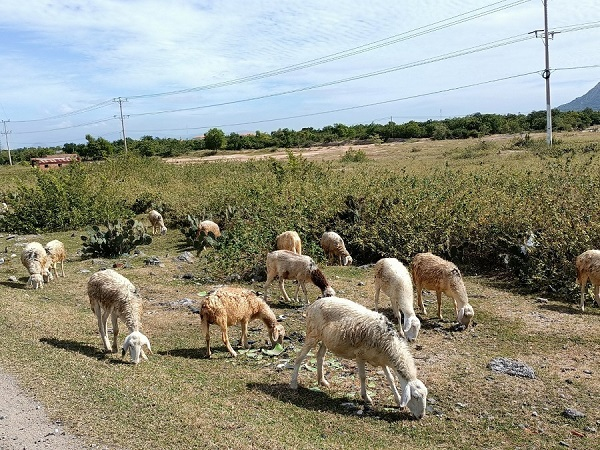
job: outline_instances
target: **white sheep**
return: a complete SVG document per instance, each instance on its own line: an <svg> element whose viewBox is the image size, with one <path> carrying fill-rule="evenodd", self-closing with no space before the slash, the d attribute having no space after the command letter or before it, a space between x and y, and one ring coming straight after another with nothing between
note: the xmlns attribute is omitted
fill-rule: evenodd
<svg viewBox="0 0 600 450"><path fill-rule="evenodd" d="M228 336L228 326L240 324L241 328L241 343L243 348L249 348L247 336L249 322L258 319L262 320L269 332L269 339L272 345L278 343L282 345L285 334L285 328L278 323L275 315L269 306L251 290L235 287L222 287L210 293L203 300L200 308L201 322L201 328L206 340L206 356L211 357L209 324L216 324L220 327L223 341L231 355L235 357L237 354L230 344Z"/></svg>
<svg viewBox="0 0 600 450"><path fill-rule="evenodd" d="M290 303L290 299L284 287L284 280L298 280L298 285L296 289L295 300L298 301L299 288L301 287L303 291L306 303L309 303L305 282L310 281L320 289L323 297L334 296L335 292L328 282L324 274L318 267L312 258L304 255L300 255L287 250L277 250L267 254L266 263L267 279L264 288L264 299L267 300L267 296L268 288L276 276L279 277L279 285L283 296L286 301Z"/></svg>
<svg viewBox="0 0 600 450"><path fill-rule="evenodd" d="M276 244L277 250L286 250L291 251L298 254L302 254L302 247L301 240L297 232L293 231L285 231L277 236L276 240Z"/></svg>
<svg viewBox="0 0 600 450"><path fill-rule="evenodd" d="M413 303L413 287L410 275L406 267L397 258L382 258L375 264L374 271L375 299L374 299L376 312L378 309L378 304L380 289L390 298L391 306L400 326L400 334L406 337L407 340L412 341L417 339L421 324L415 313ZM402 321L400 311L404 314L404 324Z"/></svg>
<svg viewBox="0 0 600 450"><path fill-rule="evenodd" d="M198 225L197 238L202 233L207 234L212 233L216 239L221 236L220 228L216 223L210 220L204 220Z"/></svg>
<svg viewBox="0 0 600 450"><path fill-rule="evenodd" d="M298 385L297 379L300 366L307 354L317 343L321 342L317 355L317 375L318 383L324 386L330 386L323 374L323 360L327 349L339 357L356 360L361 386L361 395L366 404L373 403L366 389L366 363L382 367L398 406L402 408L407 406L416 418L421 419L426 411L427 388L417 377L417 372L413 358L409 351L405 340L401 338L390 321L384 316L350 300L336 297L318 299L306 309L306 335L304 345L296 358L290 384L291 389L297 389ZM391 369L395 371L401 385L402 397L398 392Z"/></svg>
<svg viewBox="0 0 600 450"><path fill-rule="evenodd" d="M456 265L438 256L428 253L420 253L415 255L411 263L411 271L417 294L418 305L423 314L427 314L422 298L422 289L435 290L437 298L438 312L438 318L443 319L441 312L441 307L442 293L453 299L454 303L455 311L458 322L467 327L470 323L474 316L474 311L469 302L465 286L460 272Z"/></svg>
<svg viewBox="0 0 600 450"><path fill-rule="evenodd" d="M599 293L600 289L600 250L587 250L577 257L575 262L577 277L576 282L580 285L581 297L580 307L581 311L584 311L585 290L588 279L594 288L594 297L593 301L600 307L600 297Z"/></svg>
<svg viewBox="0 0 600 450"><path fill-rule="evenodd" d="M57 263L61 263L61 268L62 276L65 277L64 266L64 262L66 258L66 253L64 245L61 241L57 240L53 240L48 242L44 248L49 258L51 263L51 267L54 271L56 278L58 278L57 267Z"/></svg>
<svg viewBox="0 0 600 450"><path fill-rule="evenodd" d="M143 349L143 345L147 346L149 353L152 353L149 340L141 331L142 300L135 287L128 279L112 269L106 269L93 274L88 281L87 288L91 308L97 317L99 332L106 351L117 352L119 327L118 322L119 318L125 322L130 334L126 337L122 347L122 358L129 350L131 361L135 364L139 363L141 358L148 359ZM112 348L108 337L107 324L109 315L111 317L113 332L113 339Z"/></svg>
<svg viewBox="0 0 600 450"><path fill-rule="evenodd" d="M31 242L25 246L21 253L21 262L28 271L30 275L27 285L33 287L34 289L43 288L43 284L52 280L52 275L50 271L51 260L49 259L43 246L37 242Z"/></svg>
<svg viewBox="0 0 600 450"><path fill-rule="evenodd" d="M4 214L8 212L9 208L7 204L8 203L2 202L0 204L0 214Z"/></svg>
<svg viewBox="0 0 600 450"><path fill-rule="evenodd" d="M159 230L161 235L164 235L167 231L162 215L156 210L151 210L148 214L148 218L151 224L152 228L153 235L155 235Z"/></svg>
<svg viewBox="0 0 600 450"><path fill-rule="evenodd" d="M324 232L320 240L320 244L329 262L333 258L337 258L340 265L346 266L352 264L353 260L346 248L343 240L336 232Z"/></svg>

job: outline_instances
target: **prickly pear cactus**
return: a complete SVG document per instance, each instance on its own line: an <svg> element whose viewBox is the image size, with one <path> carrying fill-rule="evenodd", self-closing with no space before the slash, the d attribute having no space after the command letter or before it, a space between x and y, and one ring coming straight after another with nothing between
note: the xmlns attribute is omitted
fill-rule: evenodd
<svg viewBox="0 0 600 450"><path fill-rule="evenodd" d="M117 257L125 253L129 253L134 250L137 246L144 245L149 245L152 241L151 236L147 234L144 225L140 222L134 219L130 219L123 223L121 221L111 222L107 222L105 231L96 225L88 228L87 235L80 236L83 242L82 254L89 256Z"/></svg>

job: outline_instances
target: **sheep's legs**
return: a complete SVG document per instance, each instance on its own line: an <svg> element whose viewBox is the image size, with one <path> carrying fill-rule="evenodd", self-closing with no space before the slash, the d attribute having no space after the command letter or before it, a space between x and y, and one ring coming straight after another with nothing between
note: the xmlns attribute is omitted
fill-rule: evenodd
<svg viewBox="0 0 600 450"><path fill-rule="evenodd" d="M317 375L318 383L326 387L329 387L329 383L327 381L324 376L323 369L324 358L327 348L324 343L321 343L317 354Z"/></svg>
<svg viewBox="0 0 600 450"><path fill-rule="evenodd" d="M316 345L317 341L311 339L307 336L304 344L294 363L294 367L290 383L290 387L297 390L298 384L297 380L300 367L304 359L312 348Z"/></svg>
<svg viewBox="0 0 600 450"><path fill-rule="evenodd" d="M375 307L375 311L378 311L378 304L380 291L380 287L378 285L375 290L375 295L374 299Z"/></svg>
<svg viewBox="0 0 600 450"><path fill-rule="evenodd" d="M284 281L286 281L282 278L280 278L279 281L279 286L282 294L286 302L290 303L291 301L284 287Z"/></svg>
<svg viewBox="0 0 600 450"><path fill-rule="evenodd" d="M113 331L113 337L112 352L115 353L118 351L118 336L119 332L118 319L116 311L113 311L111 315Z"/></svg>
<svg viewBox="0 0 600 450"><path fill-rule="evenodd" d="M394 377L388 366L383 366L383 370L388 382L394 396L394 398L398 406L401 407L402 402L396 386Z"/></svg>
<svg viewBox="0 0 600 450"><path fill-rule="evenodd" d="M246 349L250 347L248 344L248 322L246 321L241 321L240 326L241 324L241 341L242 347Z"/></svg>
<svg viewBox="0 0 600 450"><path fill-rule="evenodd" d="M443 318L441 311L442 297L442 292L440 291L436 291L437 300L438 312L438 317L441 321Z"/></svg>
<svg viewBox="0 0 600 450"><path fill-rule="evenodd" d="M211 357L210 342L210 336L209 325L207 321L203 320L202 319L201 325L201 329L205 337L206 347L206 357L209 358Z"/></svg>
<svg viewBox="0 0 600 450"><path fill-rule="evenodd" d="M366 385L366 367L365 361L356 359L361 386L361 396L366 404L372 405L374 403L370 397L367 392Z"/></svg>
<svg viewBox="0 0 600 450"><path fill-rule="evenodd" d="M597 306L600 306L600 294L599 296L600 289L600 285L594 285L594 300Z"/></svg>
<svg viewBox="0 0 600 450"><path fill-rule="evenodd" d="M233 357L237 357L237 354L233 348L232 349L228 336L227 325L226 323L224 324L218 324L221 328L222 341L226 346L228 350Z"/></svg>
<svg viewBox="0 0 600 450"><path fill-rule="evenodd" d="M110 311L105 311L103 315L99 304L97 302L94 306L94 311L97 317L99 331L101 339L103 342L104 347L106 351L111 351L111 346L107 334L107 322Z"/></svg>
<svg viewBox="0 0 600 450"><path fill-rule="evenodd" d="M423 303L422 294L422 290L421 285L417 285L416 287L417 293L417 302L418 306L423 314L425 315L428 313L427 312Z"/></svg>
<svg viewBox="0 0 600 450"><path fill-rule="evenodd" d="M306 304L309 304L308 296L307 292L306 283L303 281L298 281L299 287L301 287L304 294L304 299ZM297 301L297 297L296 295L296 299Z"/></svg>
<svg viewBox="0 0 600 450"><path fill-rule="evenodd" d="M65 277L64 266L64 261L59 262L61 263L61 267L62 277ZM58 278L58 275L57 276Z"/></svg>

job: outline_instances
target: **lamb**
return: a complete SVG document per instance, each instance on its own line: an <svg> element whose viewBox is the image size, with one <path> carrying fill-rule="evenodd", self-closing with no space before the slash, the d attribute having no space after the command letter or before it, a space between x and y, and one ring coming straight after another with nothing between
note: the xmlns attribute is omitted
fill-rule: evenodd
<svg viewBox="0 0 600 450"><path fill-rule="evenodd" d="M61 263L61 268L62 276L65 277L64 266L64 262L66 258L66 253L64 245L61 241L57 240L53 240L48 242L44 248L49 258L51 263L51 267L54 271L55 277L58 278L57 267L57 263Z"/></svg>
<svg viewBox="0 0 600 450"><path fill-rule="evenodd" d="M126 337L122 347L122 358L129 351L131 360L134 364L138 364L141 358L148 359L143 349L144 344L148 349L149 353L152 354L151 346L149 340L141 331L142 300L134 285L125 277L112 269L107 269L93 274L88 281L87 288L91 309L95 314L97 318L100 336L103 342L106 351L117 352L119 327L118 322L119 318L125 322L130 334ZM113 339L112 348L108 338L107 321L109 316L111 316L113 331Z"/></svg>
<svg viewBox="0 0 600 450"><path fill-rule="evenodd" d="M277 250L267 254L266 263L267 279L264 288L264 299L266 302L268 289L275 277L279 277L279 283L280 289L285 300L289 303L290 299L284 288L284 280L298 280L298 285L296 289L295 300L298 301L298 296L299 288L302 287L306 303L309 304L305 282L310 281L318 287L324 297L335 296L335 292L328 282L324 274L318 267L312 258L304 255L300 255L287 250Z"/></svg>
<svg viewBox="0 0 600 450"><path fill-rule="evenodd" d="M7 204L8 203L2 202L0 204L0 214L4 214L8 212L9 208Z"/></svg>
<svg viewBox="0 0 600 450"><path fill-rule="evenodd" d="M154 236L159 230L161 235L165 234L167 230L162 216L159 212L155 210L151 210L148 214L148 218L152 226L152 231Z"/></svg>
<svg viewBox="0 0 600 450"><path fill-rule="evenodd" d="M430 253L420 253L415 255L411 263L411 270L414 284L416 285L418 305L423 314L427 314L422 298L422 289L436 290L438 310L438 318L443 319L441 312L441 306L442 292L454 300L455 311L458 322L467 327L471 322L474 316L474 311L469 302L465 286L460 272L456 265L437 256Z"/></svg>
<svg viewBox="0 0 600 450"><path fill-rule="evenodd" d="M26 245L22 251L21 256L21 261L30 274L27 285L32 287L34 289L39 289L43 288L43 284L52 280L52 275L49 269L51 262L48 257L44 248L39 242L31 242Z"/></svg>
<svg viewBox="0 0 600 450"><path fill-rule="evenodd" d="M285 328L278 323L275 315L268 305L251 290L235 287L223 287L210 293L203 301L200 308L201 322L201 328L205 336L206 344L206 357L211 358L209 324L216 324L220 327L223 341L231 355L235 358L237 354L230 344L228 336L228 327L240 323L242 332L241 337L242 347L249 348L247 336L248 330L248 323L257 319L261 319L269 330L269 338L272 346L278 343L282 345L285 334Z"/></svg>
<svg viewBox="0 0 600 450"><path fill-rule="evenodd" d="M346 250L343 239L335 232L325 232L320 239L320 244L323 249L326 256L329 262L333 258L337 257L339 264L344 266L351 265L353 261L348 251Z"/></svg>
<svg viewBox="0 0 600 450"><path fill-rule="evenodd" d="M372 400L366 391L366 380L365 363L382 367L398 406L402 408L406 406L417 419L421 419L426 411L427 388L417 377L417 372L413 358L409 351L405 340L401 338L390 321L384 316L350 300L336 297L318 299L306 309L306 336L304 344L295 361L290 384L291 389L297 389L298 385L297 379L300 365L310 350L320 341L321 344L317 353L317 375L318 383L324 386L330 386L323 375L323 361L327 348L341 358L356 360L361 386L361 395L366 404L373 404ZM391 369L396 372L402 391L400 398Z"/></svg>
<svg viewBox="0 0 600 450"><path fill-rule="evenodd" d="M374 298L376 312L378 309L378 304L380 289L390 298L391 306L400 326L400 334L410 341L416 340L421 326L420 321L415 313L413 305L413 287L410 275L407 269L400 261L395 258L383 258L376 263L374 270L375 298ZM400 311L404 314L404 326L402 323Z"/></svg>
<svg viewBox="0 0 600 450"><path fill-rule="evenodd" d="M216 239L221 236L220 228L216 223L210 220L204 220L198 225L197 238L202 233L207 234L212 233Z"/></svg>
<svg viewBox="0 0 600 450"><path fill-rule="evenodd" d="M277 250L286 250L291 251L298 254L302 254L302 247L301 240L297 232L293 231L285 231L277 236L276 240L276 244Z"/></svg>
<svg viewBox="0 0 600 450"><path fill-rule="evenodd" d="M586 288L588 279L594 288L594 302L600 307L600 297L599 293L600 289L600 250L588 250L577 256L575 263L577 276L576 281L580 286L581 294L580 310L584 311L585 288Z"/></svg>

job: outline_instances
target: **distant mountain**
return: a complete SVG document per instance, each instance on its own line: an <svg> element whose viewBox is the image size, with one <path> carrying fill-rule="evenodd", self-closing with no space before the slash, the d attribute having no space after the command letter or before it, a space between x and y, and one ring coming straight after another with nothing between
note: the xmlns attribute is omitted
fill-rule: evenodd
<svg viewBox="0 0 600 450"><path fill-rule="evenodd" d="M587 108L590 108L597 111L600 111L600 83L599 83L584 95L575 99L568 103L558 106L557 110L564 111L581 111Z"/></svg>

